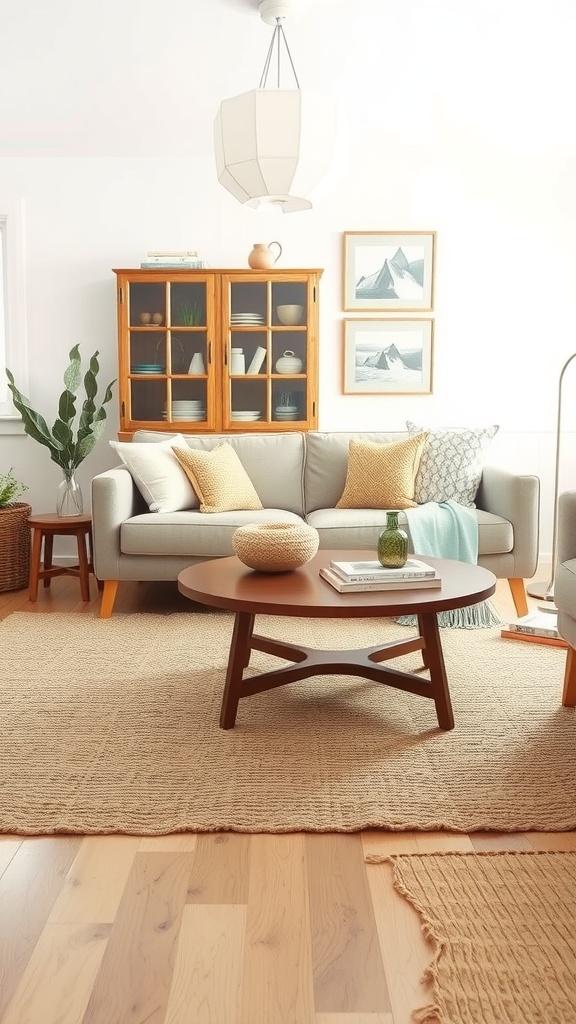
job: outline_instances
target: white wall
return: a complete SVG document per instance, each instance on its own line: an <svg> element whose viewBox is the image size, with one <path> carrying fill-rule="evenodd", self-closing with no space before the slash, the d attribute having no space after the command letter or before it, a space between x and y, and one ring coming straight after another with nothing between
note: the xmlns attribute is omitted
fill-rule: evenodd
<svg viewBox="0 0 576 1024"><path fill-rule="evenodd" d="M313 211L285 216L243 209L215 180L210 129L220 99L257 85L270 34L248 0L168 0L117 5L103 0L97 27L88 9L67 0L53 0L48 7L21 0L8 12L6 59L0 69L0 203L24 199L30 399L51 419L70 347L79 341L84 357L99 349L102 386L116 375L115 267L137 267L147 248L198 247L211 266L244 267L253 242L279 239L284 249L280 266L321 267L320 429L403 428L406 418L433 425L501 424L490 458L541 477L543 491L541 551L550 552L558 373L576 346L576 197L576 125L573 115L576 73L571 51L576 21L571 0L551 0L548 5L447 0L410 2L318 0L287 33L301 83L336 92L341 118L338 160L328 180L318 187ZM349 230L437 230L434 389L433 396L346 396L341 393L342 343L342 233ZM36 512L52 510L59 473L46 451L27 437L0 436L0 472L12 465L30 487L27 496ZM576 359L565 378L561 487L576 487ZM78 471L87 496L92 475L116 462L104 439ZM52 46L39 46L51 18L59 24ZM106 438L114 437L119 422L115 402L111 403ZM73 61L72 82L61 65ZM41 21L24 19L34 9ZM82 39L81 55L70 44Z"/></svg>

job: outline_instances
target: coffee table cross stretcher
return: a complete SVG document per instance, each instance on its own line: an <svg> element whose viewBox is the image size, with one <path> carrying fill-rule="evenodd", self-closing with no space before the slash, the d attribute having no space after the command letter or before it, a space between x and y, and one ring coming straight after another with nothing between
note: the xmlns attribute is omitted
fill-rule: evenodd
<svg viewBox="0 0 576 1024"><path fill-rule="evenodd" d="M358 676L433 700L440 729L449 730L455 726L436 612L478 604L495 592L496 578L489 570L466 563L426 557L436 568L443 581L440 589L378 591L340 594L319 576L319 567L328 565L332 558L350 561L365 557L366 551L349 552L322 550L305 566L291 573L279 574L256 573L244 566L235 556L198 563L179 574L178 583L181 592L192 600L236 612L235 616L220 717L220 728L229 729L235 724L239 700L308 677L328 674ZM320 618L392 617L415 614L418 634L366 648L338 650L316 649L254 633L256 614ZM253 649L290 661L291 665L243 678ZM430 677L385 667L380 664L418 650L422 651L423 664Z"/></svg>

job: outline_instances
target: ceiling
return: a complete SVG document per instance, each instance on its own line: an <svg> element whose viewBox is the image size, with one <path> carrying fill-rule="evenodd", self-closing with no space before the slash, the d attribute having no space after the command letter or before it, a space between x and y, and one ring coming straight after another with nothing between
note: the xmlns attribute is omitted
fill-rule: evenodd
<svg viewBox="0 0 576 1024"><path fill-rule="evenodd" d="M273 31L258 14L257 0L23 0L0 0L0 157L97 157L212 158L213 122L222 99L257 87ZM573 42L576 31L576 6L572 0L548 0L544 18L539 4L483 0L482 5L463 0L296 0L300 13L286 21L285 29L301 86L334 94L341 117L365 148L369 137L379 152L385 134L388 153L400 142L412 146L473 133L475 137L496 137L501 145L573 145L574 130L557 98L575 94ZM545 75L541 73L543 53L555 55Z"/></svg>
<svg viewBox="0 0 576 1024"><path fill-rule="evenodd" d="M211 145L213 121L221 98L257 87L273 30L258 15L258 0L116 0L49 0L0 0L1 55L0 68L0 156L205 156ZM305 31L299 16L293 20L294 42L287 22L285 28L301 79L303 66L297 55L302 37L313 45L319 30L319 11L328 0L308 0ZM316 78L316 60L310 78ZM348 7L336 0L333 6Z"/></svg>

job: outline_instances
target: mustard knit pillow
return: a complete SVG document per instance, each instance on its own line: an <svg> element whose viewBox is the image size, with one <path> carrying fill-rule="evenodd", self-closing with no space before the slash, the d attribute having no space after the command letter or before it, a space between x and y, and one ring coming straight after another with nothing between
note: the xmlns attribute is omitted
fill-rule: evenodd
<svg viewBox="0 0 576 1024"><path fill-rule="evenodd" d="M346 481L343 494L337 503L337 508L403 509L417 505L414 499L415 479L426 437L426 432L401 441L382 444L368 441L350 440Z"/></svg>
<svg viewBox="0 0 576 1024"><path fill-rule="evenodd" d="M189 448L173 447L173 451L189 479L200 501L200 512L212 513L236 510L246 510L261 509L262 505L257 493L237 454L229 444L225 442L210 451L202 451Z"/></svg>

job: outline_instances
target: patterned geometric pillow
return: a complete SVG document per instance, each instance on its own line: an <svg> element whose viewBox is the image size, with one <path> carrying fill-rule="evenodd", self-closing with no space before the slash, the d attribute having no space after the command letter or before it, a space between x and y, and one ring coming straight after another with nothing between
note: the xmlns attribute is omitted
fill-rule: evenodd
<svg viewBox="0 0 576 1024"><path fill-rule="evenodd" d="M411 421L407 421L407 428L410 434L418 434L425 430L427 435L416 478L414 496L417 503L442 502L451 499L463 505L474 508L476 495L480 483L486 449L498 430L498 425L475 429L430 429L419 426Z"/></svg>
<svg viewBox="0 0 576 1024"><path fill-rule="evenodd" d="M416 506L414 495L415 478L426 435L422 433L418 436L405 439L398 442L380 443L350 439L345 490L335 507L340 508L402 509Z"/></svg>
<svg viewBox="0 0 576 1024"><path fill-rule="evenodd" d="M237 454L230 444L225 442L210 451L193 450L187 446L173 446L173 451L197 494L200 502L200 512L213 513L237 510L253 510L263 508L260 499Z"/></svg>

